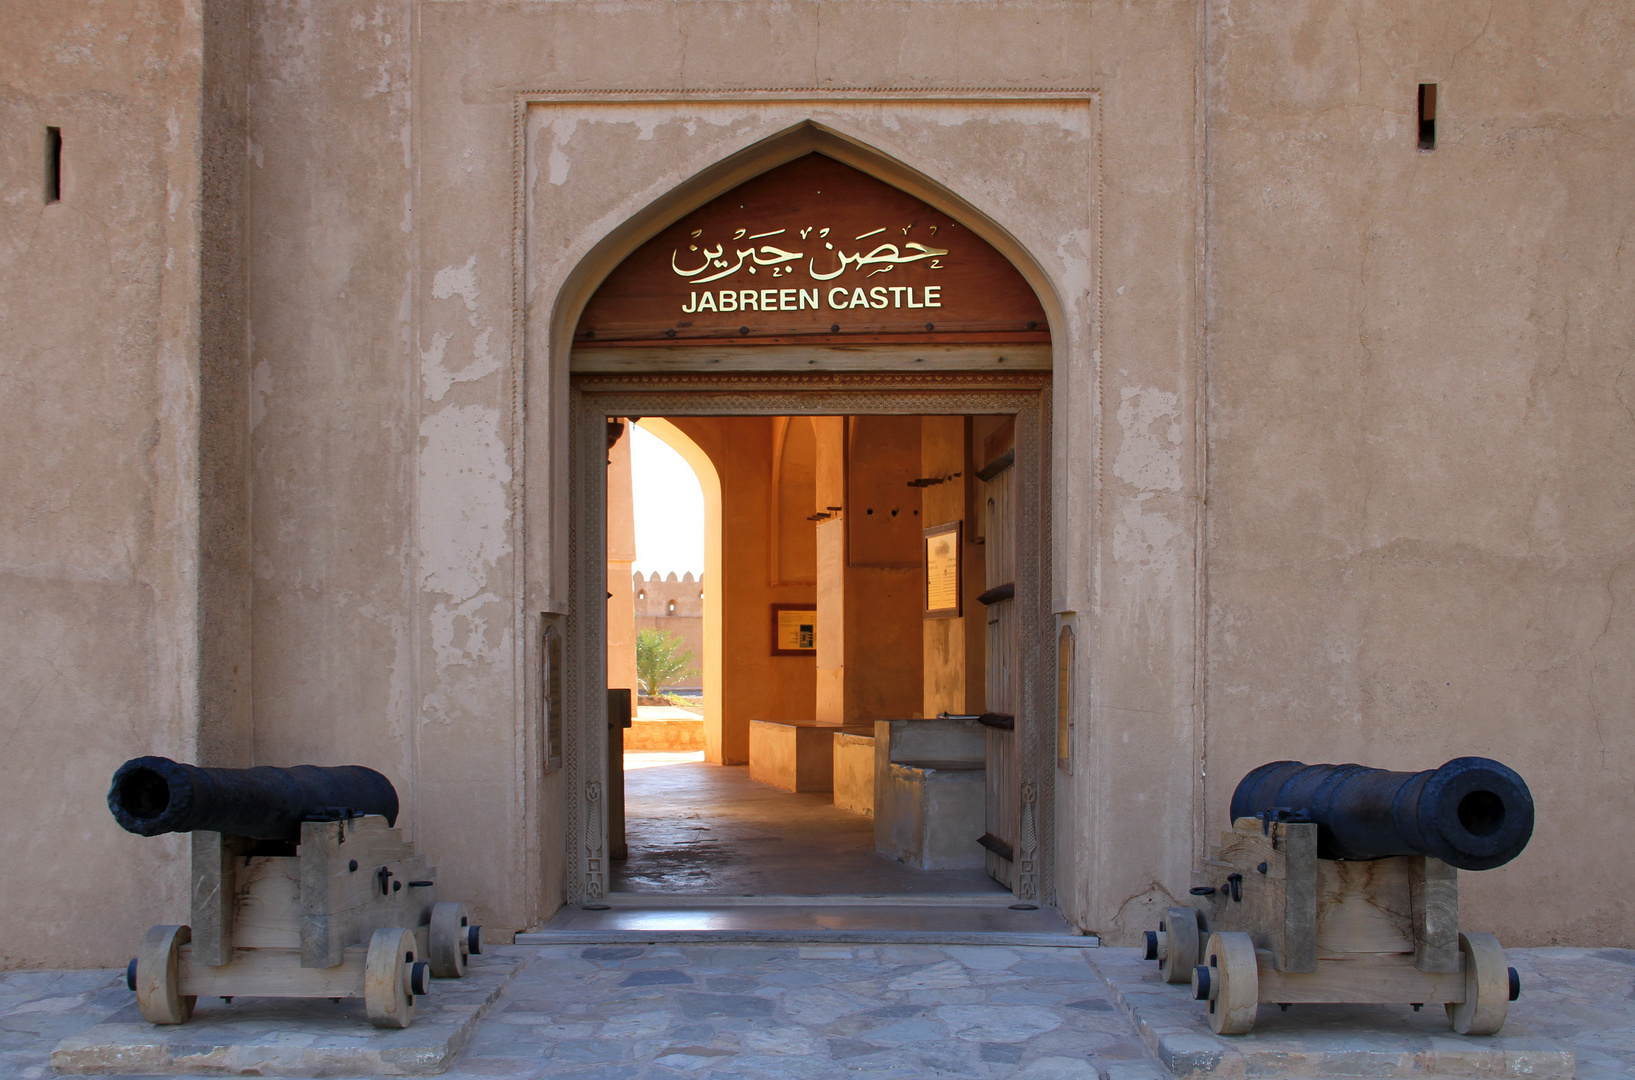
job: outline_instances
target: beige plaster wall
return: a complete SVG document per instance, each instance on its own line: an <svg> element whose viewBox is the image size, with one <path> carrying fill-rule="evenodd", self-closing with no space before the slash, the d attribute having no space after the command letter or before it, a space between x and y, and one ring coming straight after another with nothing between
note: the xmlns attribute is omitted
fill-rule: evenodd
<svg viewBox="0 0 1635 1080"><path fill-rule="evenodd" d="M433 497L419 499L421 484L455 487L463 464L434 420L418 431L422 373L416 355L409 144L410 8L344 2L308 7L253 3L248 159L254 549L255 757L261 763L356 761L382 770L397 783L411 834L417 821L415 754L423 709L433 714L455 690L426 629L414 620L417 587L467 602L480 593L480 550L468 561L417 568L417 508L433 509ZM430 700L417 702L414 674L418 663L440 674ZM452 389L427 359L425 397L440 401Z"/></svg>
<svg viewBox="0 0 1635 1080"><path fill-rule="evenodd" d="M182 4L136 0L87 15L82 6L14 2L0 5L0 289L0 760L4 762L0 856L11 869L0 883L1 966L105 966L124 961L149 924L186 918L186 840L132 837L116 827L103 802L112 772L125 758L150 752L189 759L200 751L197 706L199 399L203 9ZM62 201L45 203L45 127L63 131Z"/></svg>
<svg viewBox="0 0 1635 1080"><path fill-rule="evenodd" d="M1053 317L1053 608L1079 635L1073 771L1056 774L1058 900L1072 921L1119 941L1148 926L1222 821L1231 784L1248 766L1282 755L1421 766L1472 749L1511 760L1540 796L1540 840L1512 868L1470 879L1467 914L1515 942L1630 943L1631 665L1629 319L1630 14L1622 7L1182 0L534 2L249 3L241 39L229 4L135 3L6 4L0 218L6 416L0 428L3 713L17 778L5 798L11 859L41 869L0 888L21 945L0 963L112 963L147 923L182 917L180 843L120 835L99 810L108 772L138 750L266 763L358 761L385 770L401 788L409 832L499 934L546 917L561 899L562 774L539 776L526 651L540 612L567 613L567 324L650 206L674 214L710 194L696 177L797 125L815 121L904 187L952 200L1031 276ZM42 127L61 122L69 161L63 205L39 203ZM1410 114L1419 80L1442 84L1439 149L1416 153ZM110 873L156 884L136 904L90 887ZM231 223L207 211L242 203L243 306ZM1005 88L1095 89L1090 97L1007 99ZM860 90L882 86L1000 88L914 97ZM1599 857L1583 858L1572 831L1592 821ZM242 187L230 149L243 130Z"/></svg>
<svg viewBox="0 0 1635 1080"><path fill-rule="evenodd" d="M559 805L559 776L539 777L537 733L525 727L520 661L534 624L524 622L510 574L510 391L504 374L510 328L509 157L497 148L474 164L495 186L490 200L467 188L454 218L423 214L455 174L470 182L474 163L435 141L481 138L479 128L441 119L450 99L438 90L416 97L416 4L252 4L248 149L252 487L254 543L255 759L262 763L358 761L382 770L399 786L406 832L440 868L439 883L502 935L529 924L550 895L530 807ZM503 119L485 145L508 145Z"/></svg>
<svg viewBox="0 0 1635 1080"><path fill-rule="evenodd" d="M1629 168L1635 95L1629 62L1635 15L1627 6L1452 5L1217 3L1210 32L1208 284L1210 399L1208 830L1222 827L1234 780L1253 765L1279 757L1424 769L1464 752L1497 756L1523 773L1538 800L1534 843L1510 867L1462 877L1463 918L1513 944L1630 945L1635 939L1629 868L1635 861L1635 580L1626 569L1635 535L1634 277L1624 248L1635 222L1635 181ZM1417 83L1439 83L1437 149L1416 151Z"/></svg>

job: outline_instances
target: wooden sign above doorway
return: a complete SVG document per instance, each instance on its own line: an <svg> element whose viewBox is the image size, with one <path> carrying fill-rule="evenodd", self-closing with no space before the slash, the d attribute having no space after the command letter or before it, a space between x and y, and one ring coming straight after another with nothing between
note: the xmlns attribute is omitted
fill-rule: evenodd
<svg viewBox="0 0 1635 1080"><path fill-rule="evenodd" d="M587 305L575 330L575 346L743 344L1048 342L1049 334L1043 307L1025 279L992 245L943 213L900 190L836 160L814 153L769 170L683 217L633 252L608 276Z"/></svg>

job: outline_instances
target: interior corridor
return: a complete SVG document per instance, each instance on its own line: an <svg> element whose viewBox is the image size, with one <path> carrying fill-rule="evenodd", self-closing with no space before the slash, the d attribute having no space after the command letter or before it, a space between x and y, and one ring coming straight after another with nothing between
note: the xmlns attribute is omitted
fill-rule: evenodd
<svg viewBox="0 0 1635 1080"><path fill-rule="evenodd" d="M734 896L811 895L1006 894L1006 890L979 868L956 870L917 870L875 850L873 818L836 808L829 793L790 793L750 779L748 766L720 766L701 761L701 753L626 753L626 832L629 860L613 863L612 888L619 892Z"/></svg>

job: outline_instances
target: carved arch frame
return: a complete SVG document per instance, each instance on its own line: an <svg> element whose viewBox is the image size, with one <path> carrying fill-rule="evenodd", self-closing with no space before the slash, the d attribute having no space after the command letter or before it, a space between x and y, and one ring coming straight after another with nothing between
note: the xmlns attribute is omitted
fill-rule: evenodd
<svg viewBox="0 0 1635 1080"><path fill-rule="evenodd" d="M1018 860L1018 892L1054 903L1055 773L1051 723L1054 679L1054 598L1072 608L1086 603L1077 585L1059 599L1051 575L1051 554L1075 562L1080 540L1051 532L1052 489L1078 472L1064 456L1069 427L1095 459L1085 476L1093 505L1099 498L1101 428L1101 94L1096 88L768 88L725 91L526 90L513 95L512 372L516 584L519 750L531 761L539 735L527 721L534 691L529 641L537 619L561 620L568 648L563 678L569 701L562 786L547 791L523 764L521 798L536 839L529 847L530 874L548 869L559 855L546 854L553 808L564 812L567 858L562 868L565 901L583 900L607 884L605 855L593 869L587 850L605 850L605 807L589 784L605 773L604 700L591 690L605 684L605 653L584 646L604 636L605 605L581 603L606 566L591 568L605 478L595 416L738 411L763 413L1005 412L1004 394L1030 399L1017 403L1019 455L1032 464L1022 476L1023 512L1037 525L1022 565L1039 567L1023 594L1029 616L1023 651L1023 694L1035 720L1022 742L1024 794L1037 822L1035 872L1026 875ZM603 278L646 239L675 219L759 173L814 150L836 158L955 216L999 250L1034 287L1054 331L1052 345L1056 417L1050 376L948 375L892 374L912 361L884 356L877 374L853 375L806 367L801 376L717 377L713 388L681 377L569 375L573 330L580 313ZM879 151L837 125L808 120L771 132L695 173L593 241L546 296L531 294L528 265L530 108L671 103L682 106L781 102L835 111L910 102L995 108L1050 103L1089 117L1089 295L1066 295L1021 241L988 214L911 165ZM542 880L549 912L554 881Z"/></svg>
<svg viewBox="0 0 1635 1080"><path fill-rule="evenodd" d="M839 89L798 87L731 90L524 90L513 95L512 360L512 420L518 432L518 511L529 505L517 538L522 572L517 611L565 610L565 560L547 553L566 550L568 506L568 387L575 325L592 295L609 273L653 235L686 214L753 177L811 152L821 153L902 190L955 218L999 251L1035 290L1053 331L1051 348L1058 395L1091 403L1083 427L1094 444L1100 443L1101 221L1101 91L1091 88L900 88ZM708 164L623 218L583 249L570 270L546 295L533 296L528 261L528 229L535 211L530 202L529 116L535 106L578 107L673 104L677 107L782 105L823 114L773 130ZM1082 296L1069 295L1018 237L990 214L912 164L871 146L863 135L845 130L843 111L851 107L861 112L893 105L967 106L992 112L1046 103L1085 116L1091 134L1086 169L1094 196L1085 208L1093 246L1087 256L1093 299L1087 320L1071 315Z"/></svg>

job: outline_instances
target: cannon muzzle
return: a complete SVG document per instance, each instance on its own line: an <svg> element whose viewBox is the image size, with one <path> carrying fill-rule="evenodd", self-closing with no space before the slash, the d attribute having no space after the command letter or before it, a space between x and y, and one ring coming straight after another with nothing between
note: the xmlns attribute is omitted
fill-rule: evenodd
<svg viewBox="0 0 1635 1080"><path fill-rule="evenodd" d="M1231 802L1231 819L1257 816L1269 811L1287 811L1318 824L1318 856L1326 859L1361 860L1414 854L1434 857L1461 869L1484 870L1501 866L1522 853L1534 828L1534 803L1528 787L1518 774L1496 760L1461 756L1436 769L1416 773L1394 772L1352 764L1308 765L1293 761L1272 762L1254 769L1239 782Z"/></svg>
<svg viewBox="0 0 1635 1080"><path fill-rule="evenodd" d="M362 766L324 767L305 765L283 768L264 766L245 769L201 768L152 755L129 760L114 773L107 804L120 827L143 836L203 830L267 840L298 840L303 820L332 820L358 814L384 815L389 826L394 824L400 806L395 788L383 774Z"/></svg>

